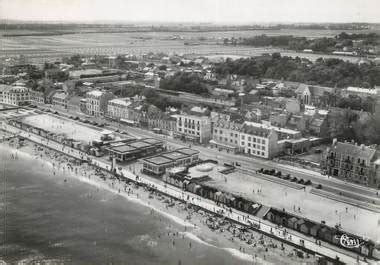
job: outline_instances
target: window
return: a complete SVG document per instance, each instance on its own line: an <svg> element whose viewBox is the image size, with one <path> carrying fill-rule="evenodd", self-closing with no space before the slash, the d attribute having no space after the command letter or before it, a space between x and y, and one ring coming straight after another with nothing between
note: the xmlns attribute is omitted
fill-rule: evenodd
<svg viewBox="0 0 380 265"><path fill-rule="evenodd" d="M263 152L261 152L261 155L264 156L266 154Z"/></svg>
<svg viewBox="0 0 380 265"><path fill-rule="evenodd" d="M262 150L265 150L265 146L262 146Z"/></svg>
<svg viewBox="0 0 380 265"><path fill-rule="evenodd" d="M248 141L251 141L251 136L248 136Z"/></svg>
<svg viewBox="0 0 380 265"><path fill-rule="evenodd" d="M198 131L197 133L198 137L200 134Z"/></svg>
<svg viewBox="0 0 380 265"><path fill-rule="evenodd" d="M241 139L244 140L245 138L244 134L243 136L242 134Z"/></svg>
<svg viewBox="0 0 380 265"><path fill-rule="evenodd" d="M246 144L243 142L241 142L241 145L244 146Z"/></svg>
<svg viewBox="0 0 380 265"><path fill-rule="evenodd" d="M256 138L254 136L253 141L254 142L256 142Z"/></svg>
<svg viewBox="0 0 380 265"><path fill-rule="evenodd" d="M253 144L253 148L256 148L256 144Z"/></svg>
<svg viewBox="0 0 380 265"><path fill-rule="evenodd" d="M222 130L219 130L219 133L222 134L223 133Z"/></svg>
<svg viewBox="0 0 380 265"><path fill-rule="evenodd" d="M248 142L248 147L251 147L251 143Z"/></svg>
<svg viewBox="0 0 380 265"><path fill-rule="evenodd" d="M215 128L214 133L217 134L218 132L217 128L216 130Z"/></svg>
<svg viewBox="0 0 380 265"><path fill-rule="evenodd" d="M238 136L238 134L235 134L236 139Z"/></svg>
<svg viewBox="0 0 380 265"><path fill-rule="evenodd" d="M230 133L230 136L233 137L233 133Z"/></svg>
<svg viewBox="0 0 380 265"><path fill-rule="evenodd" d="M264 138L262 141L262 144L265 144L266 142L266 140Z"/></svg>
<svg viewBox="0 0 380 265"><path fill-rule="evenodd" d="M177 130L181 132L183 130L181 128L177 128L179 129Z"/></svg>

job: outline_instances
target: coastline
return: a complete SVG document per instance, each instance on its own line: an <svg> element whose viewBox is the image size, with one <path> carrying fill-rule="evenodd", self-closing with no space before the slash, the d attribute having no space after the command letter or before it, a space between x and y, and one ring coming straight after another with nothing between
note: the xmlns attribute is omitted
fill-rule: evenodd
<svg viewBox="0 0 380 265"><path fill-rule="evenodd" d="M284 251L276 247L271 248L271 245L278 244L275 240L269 239L265 237L261 240L259 233L254 232L254 238L264 242L263 244L255 243L256 247L253 247L235 237L226 230L222 232L218 231L212 231L206 224L205 219L214 215L199 211L203 214L188 209L184 203L178 201L174 201L174 206L169 207L164 203L165 199L172 203L172 199L164 196L155 194L141 187L134 187L134 184L126 184L123 186L121 182L116 180L108 173L106 179L96 178L96 174L92 174L93 166L83 165L76 167L70 167L64 162L67 157L66 155L57 154L57 152L29 141L27 141L27 145L18 150L11 146L6 146L5 143L0 144L0 148L8 148L11 152L17 150L20 156L27 159L37 158L48 166L50 170L65 173L65 177L70 177L120 196L129 201L151 209L152 214L157 214L171 220L185 229L182 235L190 239L228 252L243 261L254 261L260 264L280 263L289 264L305 263L305 259L294 258L293 247L284 245ZM58 164L51 158L55 155L58 159ZM32 145L43 150L38 151L34 150ZM186 219L190 216L190 220Z"/></svg>

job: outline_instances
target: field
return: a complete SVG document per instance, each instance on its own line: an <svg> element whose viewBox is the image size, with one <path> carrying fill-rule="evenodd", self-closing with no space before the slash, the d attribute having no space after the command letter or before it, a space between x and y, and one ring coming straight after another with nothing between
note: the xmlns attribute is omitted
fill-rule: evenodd
<svg viewBox="0 0 380 265"><path fill-rule="evenodd" d="M108 55L123 54L127 53L134 54L142 54L150 52L162 52L171 54L175 53L180 54L213 55L252 56L279 51L285 55L294 56L300 56L315 60L321 55L299 53L270 48L239 47L219 45L225 37L246 37L264 34L271 35L293 35L311 37L323 36L330 37L336 35L340 31L316 30L253 30L251 31L200 32L138 32L116 33L92 33L43 36L36 36L0 37L0 59L15 57L21 54L25 55L32 62L41 62L47 60L54 60L72 54L82 54L95 55L93 54ZM184 41L191 41L199 43L199 45L184 45ZM2 30L0 34L10 34L14 32L10 30L6 31ZM170 39L175 35L179 35L183 39ZM340 57L349 60L356 60L358 58ZM338 57L329 55L325 57Z"/></svg>

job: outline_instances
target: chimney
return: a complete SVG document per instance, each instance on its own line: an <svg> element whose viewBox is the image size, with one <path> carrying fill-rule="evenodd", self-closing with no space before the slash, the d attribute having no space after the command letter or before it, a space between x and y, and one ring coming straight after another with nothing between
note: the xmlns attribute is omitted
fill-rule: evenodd
<svg viewBox="0 0 380 265"><path fill-rule="evenodd" d="M337 138L334 138L332 144L335 145L337 144Z"/></svg>
<svg viewBox="0 0 380 265"><path fill-rule="evenodd" d="M364 150L365 146L364 144L361 144L360 147L361 150Z"/></svg>

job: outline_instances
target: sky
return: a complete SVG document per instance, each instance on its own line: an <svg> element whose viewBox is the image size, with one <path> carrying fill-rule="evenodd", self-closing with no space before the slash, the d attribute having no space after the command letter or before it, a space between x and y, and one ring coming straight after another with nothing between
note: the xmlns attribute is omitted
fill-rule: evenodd
<svg viewBox="0 0 380 265"><path fill-rule="evenodd" d="M315 22L361 22L380 23L380 0L0 0L0 19L7 19L47 21L81 21L85 22L104 21L149 22L200 22L223 23L277 23L281 22L285 23L294 22L302 23Z"/></svg>

